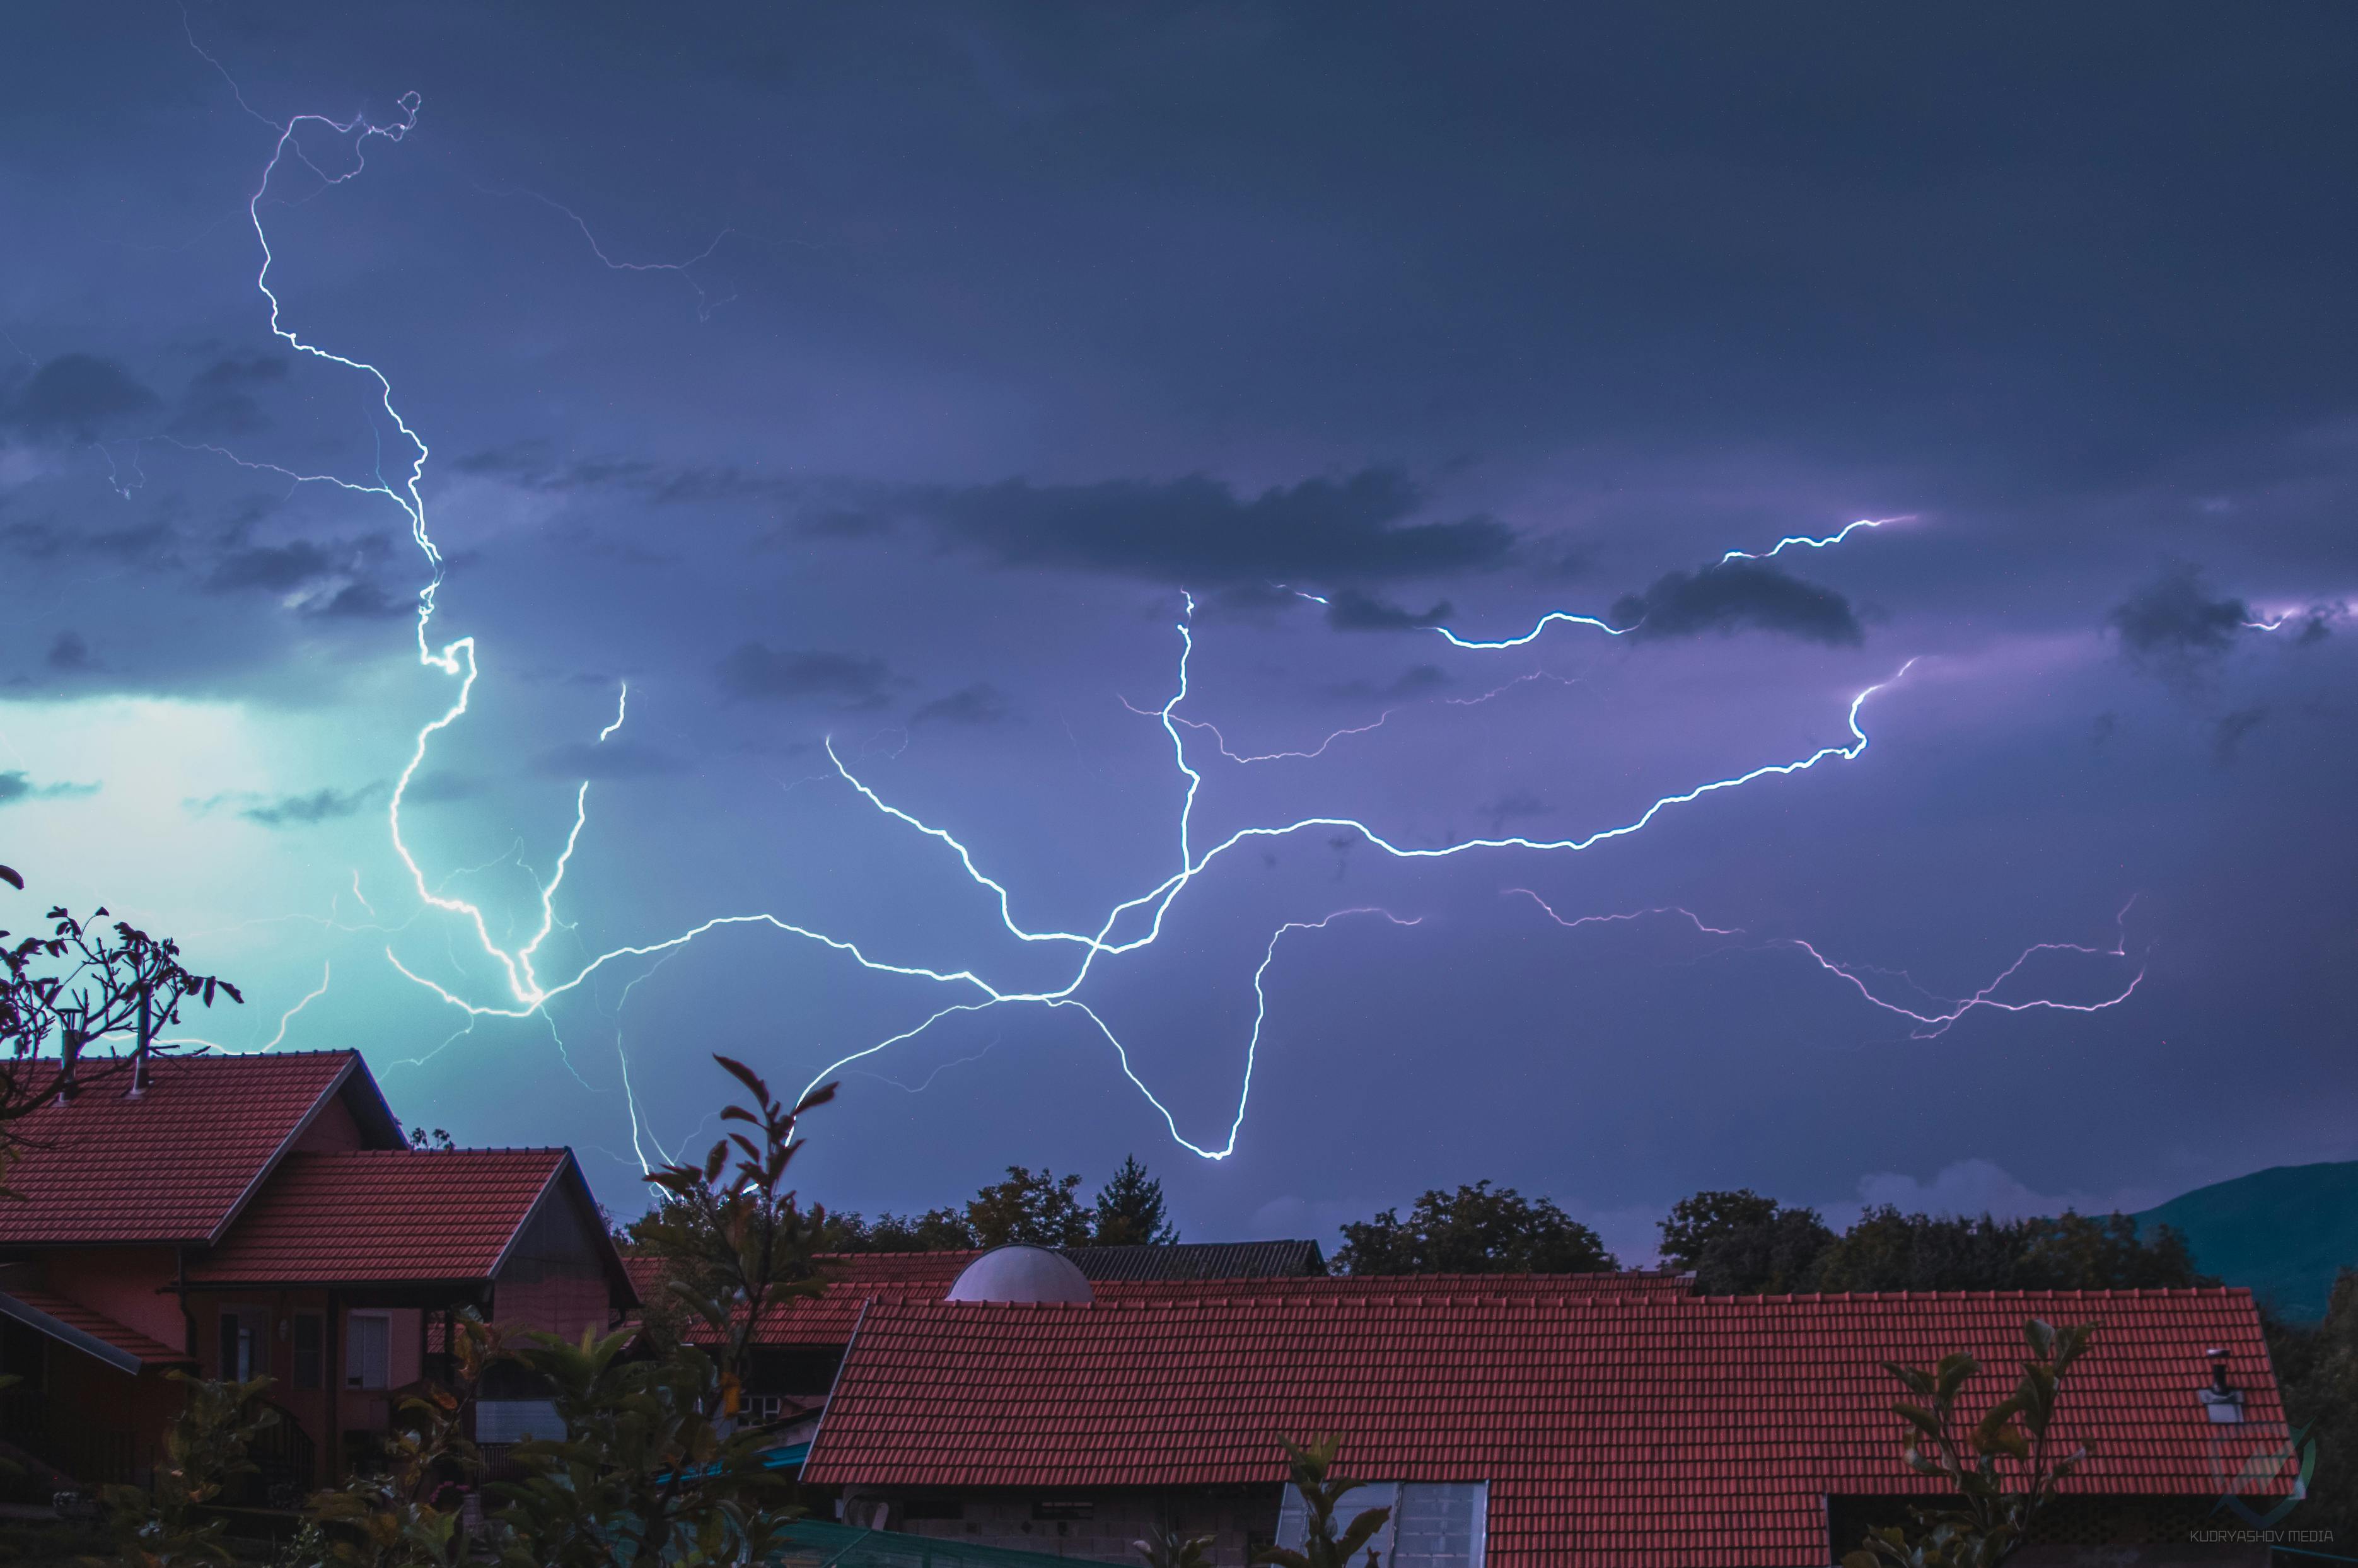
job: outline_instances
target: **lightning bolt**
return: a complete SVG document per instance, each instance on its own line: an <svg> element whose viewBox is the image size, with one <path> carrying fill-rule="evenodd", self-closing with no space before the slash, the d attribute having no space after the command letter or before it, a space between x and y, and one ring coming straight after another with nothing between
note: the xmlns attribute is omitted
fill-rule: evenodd
<svg viewBox="0 0 2358 1568"><path fill-rule="evenodd" d="M1720 565L1739 559L1763 560L1772 558L1789 547L1825 548L1841 543L1859 529L1875 529L1892 524L1915 521L1915 514L1876 519L1862 519L1851 523L1834 534L1828 536L1788 535L1764 553L1732 549L1722 555Z"/></svg>
<svg viewBox="0 0 2358 1568"><path fill-rule="evenodd" d="M399 98L400 119L384 123L304 114L281 122L258 114L238 92L240 104L275 130L275 145L246 209L263 258L254 284L268 305L268 330L296 351L369 377L385 417L409 446L406 475L389 481L379 468L373 483L252 460L222 449L207 449L248 468L389 500L405 514L429 574L419 594L415 634L420 665L458 682L448 708L419 729L390 798L387 830L421 906L457 917L503 974L507 1000L489 1005L471 1000L406 966L388 946L384 955L395 971L466 1015L467 1023L419 1063L446 1049L483 1017L544 1017L563 1053L549 1006L610 965L649 957L659 962L707 934L739 926L763 928L820 946L868 969L968 992L897 1033L841 1055L812 1078L813 1083L920 1034L948 1017L1014 1004L1077 1010L1112 1047L1122 1073L1163 1118L1174 1141L1208 1161L1232 1154L1245 1119L1269 1009L1265 980L1285 937L1350 917L1375 916L1401 928L1418 921L1374 907L1339 910L1316 920L1283 922L1271 935L1251 979L1256 1004L1236 1109L1220 1144L1196 1143L1182 1134L1174 1114L1138 1074L1119 1034L1078 996L1099 957L1136 951L1155 942L1176 899L1233 849L1307 830L1351 833L1392 858L1412 861L1501 849L1574 853L1642 831L1663 812L1755 783L1859 757L1870 742L1859 718L1868 699L1905 676L1910 665L1853 695L1845 717L1851 740L1663 795L1626 821L1559 839L1498 834L1435 847L1409 848L1357 818L1321 816L1241 828L1198 851L1193 819L1205 778L1190 759L1187 735L1211 728L1177 711L1188 697L1194 600L1174 626L1181 643L1175 691L1154 714L1168 736L1174 765L1185 781L1176 824L1176 869L1152 888L1111 906L1094 931L1030 930L1016 920L1011 889L983 870L973 851L956 836L892 804L853 773L829 738L824 749L838 778L883 816L940 843L996 905L1001 926L1019 942L1078 949L1065 984L1035 989L1001 989L969 968L948 969L874 957L857 943L763 912L715 916L665 939L618 946L591 957L568 978L545 981L535 961L556 925L555 904L587 825L588 780L577 789L575 817L547 881L535 881L540 917L529 938L511 950L493 939L481 907L433 888L403 834L402 806L437 737L465 717L481 668L475 638L462 635L437 648L429 636L445 562L429 529L422 482L431 449L397 410L391 381L376 364L308 341L288 324L271 281L276 261L260 208L289 155L332 189L363 171L372 142L401 143L416 127L423 101L413 92ZM1557 610L1519 637L1482 641L1433 627L1455 646L1472 651L1528 644L1559 622L1621 636L1631 631L1594 616ZM298 141L305 127L319 127L349 147L352 167L330 175L309 160ZM577 213L537 197L574 219L600 262L618 270L687 272L728 236L687 264L617 264ZM1862 520L1826 538L1789 537L1756 558L1772 557L1790 545L1822 548L1887 520ZM637 1155L644 1165L644 1125L622 1058ZM1989 997L2012 970L1961 1006L2028 1007ZM627 716L627 685L599 743L619 732Z"/></svg>
<svg viewBox="0 0 2358 1568"><path fill-rule="evenodd" d="M1939 999L1946 1011L1923 1012L1880 996L1859 977L1860 966L1837 963L1807 940L1796 937L1776 938L1763 945L1800 950L1824 970L1842 979L1872 1005L1911 1021L1910 1039L1935 1039L1970 1012L1984 1008L2010 1012L2049 1010L2085 1012L2104 1011L2129 1000L2147 974L2143 964L2116 995L2091 1003L2073 1003L2042 997L2009 1002L1994 995L2039 952L2068 952L2126 959L2125 919L2136 900L2133 895L2116 915L2117 942L2110 948L2061 942L2039 942L2026 948L1992 980L1964 999ZM1665 906L1639 911L1565 918L1537 892L1526 888L1509 888L1501 892L1529 897L1554 922L1570 929L1594 924L1631 922L1657 915L1678 914L1704 935L1742 935L1741 929L1711 927L1682 906Z"/></svg>

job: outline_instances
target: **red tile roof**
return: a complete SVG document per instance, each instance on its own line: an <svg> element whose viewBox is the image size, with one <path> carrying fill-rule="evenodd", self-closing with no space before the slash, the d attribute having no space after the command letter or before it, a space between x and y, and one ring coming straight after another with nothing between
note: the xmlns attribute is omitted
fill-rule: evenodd
<svg viewBox="0 0 2358 1568"><path fill-rule="evenodd" d="M214 1240L319 1106L352 1076L383 1120L384 1136L396 1135L356 1053L330 1052L161 1058L152 1065L146 1092L130 1097L131 1076L103 1057L90 1064L105 1075L63 1106L51 1098L12 1129L26 1147L10 1170L9 1183L26 1200L0 1205L0 1247L201 1242ZM8 1064L0 1070L22 1076L36 1096L49 1096L59 1064L50 1060Z"/></svg>
<svg viewBox="0 0 2358 1568"><path fill-rule="evenodd" d="M1098 1301L1240 1299L1272 1295L1320 1299L1405 1292L1423 1295L1471 1292L1528 1296L1628 1294L1683 1299L1691 1282L1686 1275L1650 1270L1570 1275L1277 1276L1174 1280L1109 1279L1092 1281ZM798 1297L779 1305L765 1318L760 1342L783 1346L847 1343L863 1303L870 1296L906 1303L938 1302L980 1249L825 1255L818 1260L831 1280L826 1292L816 1297ZM643 1297L662 1290L661 1260L635 1256L627 1261ZM708 1328L696 1324L690 1336L711 1337Z"/></svg>
<svg viewBox="0 0 2358 1568"><path fill-rule="evenodd" d="M1550 1562L1608 1568L1823 1563L1827 1551L1824 1497L1933 1491L1900 1463L1887 1358L1922 1365L1965 1348L1992 1368L1974 1386L1983 1404L2011 1389L2024 1318L2101 1322L2096 1346L2068 1384L2060 1435L2093 1440L2097 1454L2072 1490L2217 1497L2212 1444L2283 1441L2282 1418L2255 1310L2244 1291L1748 1299L1419 1294L1402 1293L1281 1292L1043 1307L876 1301L852 1345L802 1478L813 1484L1079 1488L1278 1483L1283 1475L1274 1434L1344 1433L1347 1470L1379 1480L1489 1482L1488 1560L1498 1568ZM2195 1397L2212 1346L2231 1349L2251 1419L2240 1429L2211 1426Z"/></svg>
<svg viewBox="0 0 2358 1568"><path fill-rule="evenodd" d="M394 1283L489 1280L541 1198L573 1166L569 1150L384 1151L289 1155L218 1248L189 1270L190 1283Z"/></svg>
<svg viewBox="0 0 2358 1568"><path fill-rule="evenodd" d="M190 1364L194 1358L82 1303L39 1285L0 1279L0 1314L22 1322L64 1342L98 1354L126 1371ZM76 1343L77 1336L97 1344Z"/></svg>

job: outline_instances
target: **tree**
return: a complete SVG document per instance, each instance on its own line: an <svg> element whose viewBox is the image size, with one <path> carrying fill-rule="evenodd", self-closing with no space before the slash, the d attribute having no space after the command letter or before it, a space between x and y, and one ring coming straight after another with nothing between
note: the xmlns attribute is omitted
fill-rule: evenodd
<svg viewBox="0 0 2358 1568"><path fill-rule="evenodd" d="M657 1563L687 1568L730 1568L771 1561L782 1541L780 1527L800 1511L788 1501L788 1483L763 1465L758 1429L730 1433L722 1415L726 1378L713 1361L694 1346L677 1346L655 1360L623 1358L635 1331L625 1329L600 1339L587 1331L578 1346L546 1334L528 1335L514 1357L547 1386L566 1435L516 1444L509 1457L526 1471L522 1481L495 1483L490 1489L506 1503L498 1561L505 1568L638 1568Z"/></svg>
<svg viewBox="0 0 2358 1568"><path fill-rule="evenodd" d="M1869 1210L1823 1253L1814 1288L1831 1292L2107 1289L2204 1284L2178 1233L2163 1226L2150 1241L2140 1240L2135 1221L2117 1214L2100 1220L2068 1213L2059 1217L2001 1221L1985 1215L1973 1217L1903 1214L1890 1205Z"/></svg>
<svg viewBox="0 0 2358 1568"><path fill-rule="evenodd" d="M1696 1274L1695 1289L1704 1294L1782 1294L1814 1290L1820 1259L1836 1238L1813 1209L1786 1207L1748 1189L1700 1192L1676 1204L1660 1226L1664 1260Z"/></svg>
<svg viewBox="0 0 2358 1568"><path fill-rule="evenodd" d="M857 1213L830 1214L824 1231L822 1250L835 1252L966 1250L979 1245L973 1228L964 1211L945 1207L916 1215L879 1214L872 1223Z"/></svg>
<svg viewBox="0 0 2358 1568"><path fill-rule="evenodd" d="M722 1346L719 1416L734 1418L764 1319L773 1308L790 1296L815 1294L825 1287L812 1259L826 1221L821 1210L804 1211L784 1184L788 1166L803 1143L794 1136L799 1117L834 1098L833 1083L809 1092L790 1110L773 1098L763 1079L739 1062L717 1054L714 1059L751 1094L752 1106L729 1105L721 1119L754 1128L759 1139L733 1131L715 1144L701 1165L671 1164L645 1178L667 1195L646 1226L649 1241L669 1264L666 1289L708 1325Z"/></svg>
<svg viewBox="0 0 2358 1568"><path fill-rule="evenodd" d="M1332 1260L1338 1272L1355 1274L1538 1272L1563 1273L1613 1271L1619 1265L1592 1229L1570 1217L1549 1199L1527 1200L1510 1187L1493 1192L1487 1180L1447 1193L1433 1189L1422 1195L1404 1222L1393 1209L1380 1212L1371 1220L1343 1225L1344 1244Z"/></svg>
<svg viewBox="0 0 2358 1568"><path fill-rule="evenodd" d="M2297 1470L2303 1458L2313 1452L2316 1460L2306 1499L2283 1521L2287 1528L2331 1530L2335 1541L2358 1540L2358 1271L2343 1270L2337 1278L2325 1318L2315 1325L2291 1325L2269 1315L2264 1318L2270 1355L2284 1401L2289 1432L2285 1468Z"/></svg>
<svg viewBox="0 0 2358 1568"><path fill-rule="evenodd" d="M1747 1188L1731 1191L1702 1191L1677 1202L1659 1226L1663 1260L1688 1271L1697 1267L1708 1244L1769 1222L1779 1211L1779 1204Z"/></svg>
<svg viewBox="0 0 2358 1568"><path fill-rule="evenodd" d="M469 1561L469 1544L462 1522L460 1486L481 1476L483 1466L478 1449L465 1434L465 1415L490 1365L507 1357L498 1333L471 1309L452 1320L453 1387L432 1386L402 1402L385 1473L350 1476L342 1487L315 1493L307 1509L308 1531L299 1560L332 1568L453 1568Z"/></svg>
<svg viewBox="0 0 2358 1568"><path fill-rule="evenodd" d="M242 1003L242 992L227 980L196 973L180 963L178 945L119 921L104 925L110 913L102 906L85 921L56 906L47 913L49 935L17 937L0 928L0 1042L16 1061L38 1056L53 1036L60 1045L60 1075L37 1093L27 1076L0 1070L0 1195L5 1195L5 1170L17 1146L13 1125L48 1102L50 1088L69 1095L116 1073L137 1070L159 1047L156 1033L178 1021L184 1002L193 1000L209 1008L220 995ZM135 1042L133 1053L84 1057L83 1046L128 1035ZM2 881L21 889L21 880L11 871Z"/></svg>
<svg viewBox="0 0 2358 1568"><path fill-rule="evenodd" d="M1345 1479L1334 1473L1341 1439L1332 1435L1298 1444L1281 1436L1279 1441L1289 1461L1291 1482L1304 1502L1307 1528L1304 1547L1300 1551L1271 1546L1256 1554L1255 1563L1276 1563L1282 1568L1348 1568L1354 1556L1373 1539L1391 1515L1388 1507L1359 1511L1339 1537L1335 1534L1335 1509L1343 1498L1364 1483Z"/></svg>
<svg viewBox="0 0 2358 1568"><path fill-rule="evenodd" d="M1152 1244L1167 1245L1178 1242L1178 1233L1169 1222L1161 1184L1131 1154L1096 1196L1093 1244L1098 1245Z"/></svg>
<svg viewBox="0 0 2358 1568"><path fill-rule="evenodd" d="M166 1377L186 1388L186 1402L165 1434L163 1460L155 1467L152 1487L113 1485L103 1488L100 1497L126 1563L134 1568L187 1568L195 1564L228 1564L234 1561L219 1505L233 1482L257 1472L247 1453L257 1434L281 1419L264 1396L272 1380L265 1377L242 1382L197 1379L174 1370Z"/></svg>
<svg viewBox="0 0 2358 1568"><path fill-rule="evenodd" d="M986 1248L1016 1243L1045 1247L1079 1246L1089 1241L1091 1216L1076 1195L1082 1180L1077 1174L1058 1177L1044 1168L1036 1173L1022 1165L1010 1165L1004 1181L981 1188L967 1206L966 1217L978 1244Z"/></svg>
<svg viewBox="0 0 2358 1568"><path fill-rule="evenodd" d="M1883 1365L1915 1397L1891 1406L1904 1422L1902 1459L1917 1473L1943 1478L1957 1494L1957 1507L1911 1510L1913 1529L1893 1526L1872 1530L1861 1548L1843 1557L1843 1568L1996 1568L2026 1543L2029 1527L2053 1497L2061 1481L2084 1463L2091 1451L2083 1444L2061 1454L2050 1454L2050 1433L2065 1376L2093 1341L2094 1323L2058 1330L2040 1319L2025 1324L2025 1337L2032 1354L2011 1397L1997 1403L1962 1438L1955 1429L1959 1395L1980 1369L1971 1354L1952 1353L1930 1370L1887 1362Z"/></svg>

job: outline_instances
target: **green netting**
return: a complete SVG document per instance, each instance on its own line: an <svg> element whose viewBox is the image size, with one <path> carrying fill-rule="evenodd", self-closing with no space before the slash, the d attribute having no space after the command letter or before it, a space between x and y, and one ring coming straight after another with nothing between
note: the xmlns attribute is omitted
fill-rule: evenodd
<svg viewBox="0 0 2358 1568"><path fill-rule="evenodd" d="M794 1544L787 1552L769 1560L780 1568L1070 1568L1076 1559L980 1545L897 1531L873 1530L800 1519L784 1528Z"/></svg>

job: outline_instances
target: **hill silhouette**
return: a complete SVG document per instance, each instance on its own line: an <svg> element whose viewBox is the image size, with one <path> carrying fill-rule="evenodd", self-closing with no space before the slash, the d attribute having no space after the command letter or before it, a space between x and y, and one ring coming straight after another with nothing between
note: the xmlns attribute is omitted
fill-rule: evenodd
<svg viewBox="0 0 2358 1568"><path fill-rule="evenodd" d="M2322 1319L2338 1270L2358 1267L2358 1161L2275 1167L2191 1191L2135 1217L2142 1234L2162 1223L2180 1231L2200 1268L2233 1285L2244 1286L2287 1319L2308 1324Z"/></svg>

